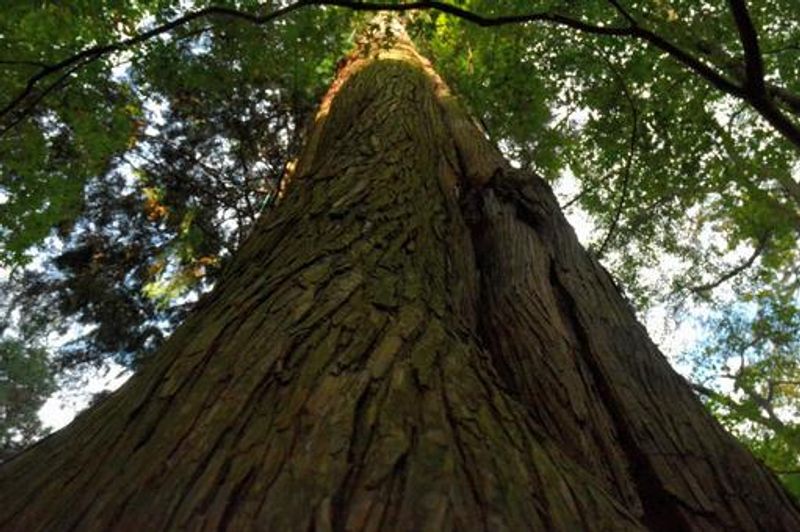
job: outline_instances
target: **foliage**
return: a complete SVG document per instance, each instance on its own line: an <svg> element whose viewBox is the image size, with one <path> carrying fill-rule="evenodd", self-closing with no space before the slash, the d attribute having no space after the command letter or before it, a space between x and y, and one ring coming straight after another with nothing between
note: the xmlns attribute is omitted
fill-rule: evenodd
<svg viewBox="0 0 800 532"><path fill-rule="evenodd" d="M43 433L37 410L55 389L54 380L48 360L47 353L44 349L29 346L18 340L3 337L0 341L0 462L4 461L20 450L40 437Z"/></svg>
<svg viewBox="0 0 800 532"><path fill-rule="evenodd" d="M565 209L587 211L599 229L591 246L610 268L640 312L654 305L669 305L680 319L690 311L712 314L706 342L685 356L700 391L716 414L775 470L796 470L798 417L798 230L800 226L800 147L791 133L800 116L800 14L794 0L726 1L655 0L566 2L559 0L460 0L404 13L410 34L511 159L556 183L573 175L581 192L564 200ZM257 217L275 201L283 171L302 143L303 130L358 26L368 19L365 2L223 2L142 1L7 2L0 29L0 173L0 261L12 270L7 298L25 320L56 332L79 327L83 332L52 355L58 368L101 363L109 357L133 367L159 344L216 278ZM153 37L84 57L44 76L27 92L30 79L67 57L151 32ZM261 18L281 9L288 13L264 24ZM522 15L520 20L477 18ZM659 270L659 262L679 267Z"/></svg>
<svg viewBox="0 0 800 532"><path fill-rule="evenodd" d="M707 322L708 338L691 357L697 361L693 377L695 387L711 409L727 428L735 434L784 479L795 494L800 496L800 452L800 422L800 356L800 340L797 334L800 318L795 308L768 300L756 305L734 305L726 307Z"/></svg>

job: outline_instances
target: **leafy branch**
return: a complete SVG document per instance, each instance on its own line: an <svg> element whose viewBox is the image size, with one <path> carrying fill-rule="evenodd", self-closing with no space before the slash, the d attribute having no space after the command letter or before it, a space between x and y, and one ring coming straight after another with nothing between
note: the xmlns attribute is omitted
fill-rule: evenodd
<svg viewBox="0 0 800 532"><path fill-rule="evenodd" d="M800 434L796 433L794 429L782 421L775 413L770 401L753 390L743 390L759 409L750 408L746 403L738 402L727 395L697 383L691 383L692 390L727 408L732 412L743 417L748 420L771 430L777 434L793 447L800 449ZM764 411L766 415L759 412Z"/></svg>
<svg viewBox="0 0 800 532"><path fill-rule="evenodd" d="M39 103L45 99L52 92L66 85L72 76L81 68L85 65L86 59L71 65L54 81L48 85L35 96L33 97L31 102L20 112L16 114L8 124L0 129L0 137L12 129L30 115Z"/></svg>
<svg viewBox="0 0 800 532"><path fill-rule="evenodd" d="M66 70L70 73L109 54L127 49L161 35L199 19L215 17L226 17L240 19L256 24L264 24L297 10L311 2L301 0L296 3L264 15L256 15L230 8L219 6L211 6L192 12L161 25L128 38L105 44L89 47L56 63L42 67L39 71L28 79L23 89L7 104L0 109L0 120L8 115L27 98L31 96L35 90L46 78ZM9 125L0 130L1 136L19 122L16 120ZM42 98L38 98L28 108L26 115ZM54 84L50 84L42 93L46 93L50 91Z"/></svg>

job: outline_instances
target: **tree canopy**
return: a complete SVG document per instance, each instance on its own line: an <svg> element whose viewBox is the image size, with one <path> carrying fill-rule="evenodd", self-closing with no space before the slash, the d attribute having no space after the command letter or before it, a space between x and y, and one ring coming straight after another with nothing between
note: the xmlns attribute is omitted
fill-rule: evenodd
<svg viewBox="0 0 800 532"><path fill-rule="evenodd" d="M561 198L563 210L587 212L596 228L589 247L602 259L641 313L654 305L668 305L678 319L690 319L689 311L704 315L704 341L684 355L695 388L721 420L800 493L800 313L797 233L800 225L800 13L796 0L634 1L454 1L450 2L260 1L7 1L0 25L0 254L3 268L1 391L20 381L31 406L51 390L53 371L60 375L111 359L134 368L154 350L214 281L256 218L276 201L282 176L297 152L316 104L353 42L376 10L401 10L412 38L481 123L487 135L518 165L537 172L556 186L569 181L577 193ZM14 445L34 434L4 406L2 427L15 424ZM51 347L49 371L43 370L41 349L59 333L68 339Z"/></svg>

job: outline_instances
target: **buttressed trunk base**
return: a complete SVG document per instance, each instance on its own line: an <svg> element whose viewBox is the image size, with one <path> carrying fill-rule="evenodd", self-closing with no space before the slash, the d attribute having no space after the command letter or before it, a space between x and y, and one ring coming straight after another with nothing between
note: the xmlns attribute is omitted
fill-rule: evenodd
<svg viewBox="0 0 800 532"><path fill-rule="evenodd" d="M512 169L462 110L428 63L396 29L392 40L362 47L347 60L325 101L283 199L259 223L221 281L148 366L108 400L0 469L0 529L13 530L263 529L268 530L800 530L799 510L769 473L715 423L653 345L605 271L581 248L544 181Z"/></svg>

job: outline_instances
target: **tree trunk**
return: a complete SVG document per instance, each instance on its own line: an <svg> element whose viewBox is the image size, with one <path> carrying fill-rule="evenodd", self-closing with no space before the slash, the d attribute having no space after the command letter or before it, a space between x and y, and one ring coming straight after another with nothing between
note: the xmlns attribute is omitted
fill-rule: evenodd
<svg viewBox="0 0 800 532"><path fill-rule="evenodd" d="M0 469L0 527L4 530L206 529L323 530L722 530L800 530L800 512L775 479L712 419L651 342L605 271L581 248L545 182L511 169L465 114L425 60L402 37L391 45L366 48L350 57L324 101L304 153L280 203L258 225L218 285L150 363L110 398Z"/></svg>

